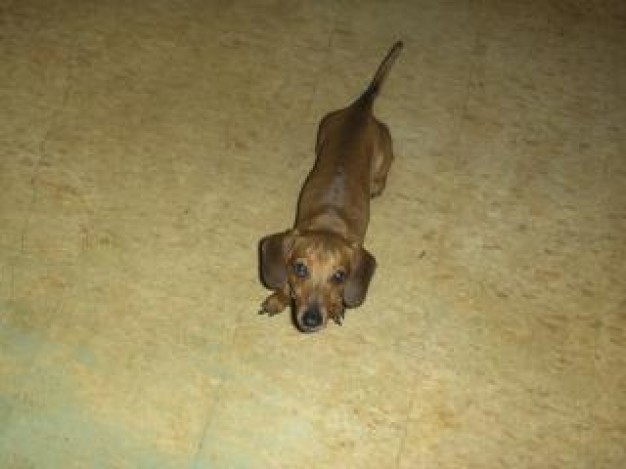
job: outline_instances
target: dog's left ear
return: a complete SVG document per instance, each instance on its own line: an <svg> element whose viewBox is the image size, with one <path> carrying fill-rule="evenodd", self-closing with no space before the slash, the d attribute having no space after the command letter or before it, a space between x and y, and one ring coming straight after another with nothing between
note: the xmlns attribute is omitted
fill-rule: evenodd
<svg viewBox="0 0 626 469"><path fill-rule="evenodd" d="M285 261L289 247L290 241L293 237L291 232L287 231L270 235L261 239L259 243L259 273L262 283L268 288L274 290L281 288L287 280Z"/></svg>
<svg viewBox="0 0 626 469"><path fill-rule="evenodd" d="M344 303L348 308L356 307L362 304L365 299L370 282L376 268L376 260L369 252L359 245L355 250L351 272L347 280L344 292Z"/></svg>

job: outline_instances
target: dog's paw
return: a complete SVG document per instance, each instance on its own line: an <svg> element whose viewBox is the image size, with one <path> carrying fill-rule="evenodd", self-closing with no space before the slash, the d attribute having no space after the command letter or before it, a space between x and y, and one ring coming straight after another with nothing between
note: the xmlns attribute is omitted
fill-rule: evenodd
<svg viewBox="0 0 626 469"><path fill-rule="evenodd" d="M343 309L340 311L332 317L333 322L338 325L341 326L343 325L343 321L345 317L345 310Z"/></svg>
<svg viewBox="0 0 626 469"><path fill-rule="evenodd" d="M282 292L276 292L271 295L265 299L261 306L261 311L260 309L259 314L266 314L272 316L281 312L288 306L289 302L289 298L285 296Z"/></svg>

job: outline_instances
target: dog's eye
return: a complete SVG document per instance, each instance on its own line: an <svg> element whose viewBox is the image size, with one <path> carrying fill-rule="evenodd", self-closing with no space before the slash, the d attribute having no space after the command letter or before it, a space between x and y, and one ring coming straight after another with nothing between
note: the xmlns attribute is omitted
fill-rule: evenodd
<svg viewBox="0 0 626 469"><path fill-rule="evenodd" d="M331 279L334 283L338 284L342 284L345 280L346 275L344 271L342 270L338 270L332 275Z"/></svg>
<svg viewBox="0 0 626 469"><path fill-rule="evenodd" d="M303 279L304 278L308 277L308 269L306 265L302 262L298 261L293 264L293 270L296 276Z"/></svg>

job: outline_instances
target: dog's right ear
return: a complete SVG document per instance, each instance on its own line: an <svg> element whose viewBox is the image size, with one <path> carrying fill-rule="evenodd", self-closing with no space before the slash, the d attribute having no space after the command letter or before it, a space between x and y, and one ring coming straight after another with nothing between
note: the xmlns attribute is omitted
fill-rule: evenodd
<svg viewBox="0 0 626 469"><path fill-rule="evenodd" d="M269 289L275 290L281 288L287 280L286 260L293 237L291 231L287 231L270 235L261 239L259 243L259 273L262 283Z"/></svg>

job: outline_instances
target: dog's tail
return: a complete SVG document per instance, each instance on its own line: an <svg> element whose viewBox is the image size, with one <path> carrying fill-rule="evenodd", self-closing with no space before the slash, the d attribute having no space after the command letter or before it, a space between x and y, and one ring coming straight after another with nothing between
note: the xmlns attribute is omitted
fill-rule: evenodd
<svg viewBox="0 0 626 469"><path fill-rule="evenodd" d="M403 48L403 41L396 41L378 68L371 82L368 87L358 99L355 103L371 108L374 100L378 94L392 66Z"/></svg>

